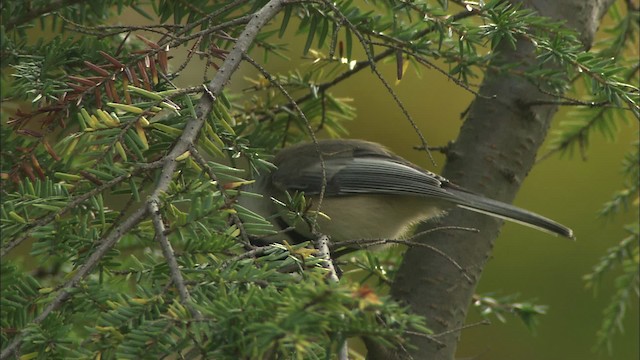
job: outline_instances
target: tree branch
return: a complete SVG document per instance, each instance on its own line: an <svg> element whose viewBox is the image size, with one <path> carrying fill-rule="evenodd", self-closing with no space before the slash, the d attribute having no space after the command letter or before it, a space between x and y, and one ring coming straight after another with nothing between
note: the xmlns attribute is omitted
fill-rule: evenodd
<svg viewBox="0 0 640 360"><path fill-rule="evenodd" d="M6 31L10 31L16 27L29 22L43 15L60 9L65 7L70 6L83 2L82 0L57 0L59 1L54 1L47 5L41 8L36 8L21 16L9 20L6 25Z"/></svg>
<svg viewBox="0 0 640 360"><path fill-rule="evenodd" d="M160 214L159 204L154 201L148 201L148 211L151 216L154 226L157 240L169 267L172 280L178 291L181 302L189 311L195 319L202 319L202 316L199 311L192 307L189 303L190 295L187 289L175 255L175 253L165 233L165 228L161 212Z"/></svg>
<svg viewBox="0 0 640 360"><path fill-rule="evenodd" d="M317 257L321 259L322 267L328 270L329 281L335 283L339 283L339 277L335 267L333 261L330 256L331 252L329 248L329 238L325 235L319 235L313 242L314 247L317 251ZM348 344L346 339L341 339L341 343L339 346L338 353L337 355L339 360L348 360Z"/></svg>

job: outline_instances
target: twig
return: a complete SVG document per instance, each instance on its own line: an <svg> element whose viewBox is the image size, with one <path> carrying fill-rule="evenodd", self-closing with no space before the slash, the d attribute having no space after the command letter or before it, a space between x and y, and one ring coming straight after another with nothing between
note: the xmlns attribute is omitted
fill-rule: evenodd
<svg viewBox="0 0 640 360"><path fill-rule="evenodd" d="M446 346L444 343L436 339L437 337L456 332L472 327L483 325L489 325L490 323L487 319L479 322L467 325L453 329L437 334L431 335L413 331L405 331L404 334L425 338L436 344L438 348L442 348Z"/></svg>
<svg viewBox="0 0 640 360"><path fill-rule="evenodd" d="M441 250L431 245L420 242L412 241L415 239L431 232L447 230L457 230L473 232L478 232L478 229L453 226L444 226L431 229L417 233L408 239L358 239L339 242L330 245L332 249L344 247L356 246L360 248L366 248L388 244L400 244L412 247L421 247L429 249L433 251L447 260L459 270L463 276L469 283L474 283L465 270L457 261Z"/></svg>
<svg viewBox="0 0 640 360"><path fill-rule="evenodd" d="M376 62L367 41L360 32L338 8L331 2L327 0L324 0L325 5L329 7L341 20L342 24L346 24L359 40L369 60L369 66L392 97L407 120L412 126L419 138L423 147L428 150L426 152L431 162L435 165L436 163L431 153L428 149L429 147L427 141L411 115L390 85L379 71L377 67ZM392 49L392 53L394 53L396 49Z"/></svg>
<svg viewBox="0 0 640 360"><path fill-rule="evenodd" d="M84 1L78 0L57 0L59 1L54 1L43 7L33 9L26 14L17 18L9 19L5 25L6 31L10 31L17 26L18 26L37 18L43 15L56 11L61 8L74 5Z"/></svg>
<svg viewBox="0 0 640 360"><path fill-rule="evenodd" d="M232 258L228 259L221 264L221 270L227 267L231 264L247 258L256 257L260 256L264 254L269 250L273 248L269 244L268 246L256 247L254 249L247 251Z"/></svg>
<svg viewBox="0 0 640 360"><path fill-rule="evenodd" d="M325 235L320 235L313 241L314 247L317 251L316 256L321 260L321 264L323 268L327 269L329 273L328 276L330 282L339 283L339 277L336 270L332 259L331 258L331 254L329 246L329 238ZM341 344L337 355L339 360L348 360L348 344L346 339L342 339L343 343Z"/></svg>
<svg viewBox="0 0 640 360"><path fill-rule="evenodd" d="M235 7L242 5L249 0L237 0L219 8L215 11L199 20L192 23L188 24L180 31L175 34L176 38L182 36L188 33L193 29L207 21L208 21L220 16L226 12L231 11ZM162 39L158 42L161 47L167 42Z"/></svg>
<svg viewBox="0 0 640 360"><path fill-rule="evenodd" d="M86 26L75 22L58 13L56 15L66 23L73 26L70 30L82 34L95 36L98 38L104 38L109 37L123 33L130 33L134 31L145 31L169 37L173 39L178 38L172 33L175 33L177 29L183 28L183 26L172 24L148 25L144 26L132 25L110 25L90 26ZM165 31L156 30L158 29L161 29Z"/></svg>
<svg viewBox="0 0 640 360"><path fill-rule="evenodd" d="M314 236L322 234L317 234L317 217L320 212L325 193L327 182L325 164L322 153L319 147L318 141L315 135L315 131L312 127L307 117L297 103L282 85L274 79L272 75L263 67L249 56L244 53L244 58L252 65L257 68L268 81L276 86L294 108L305 124L315 146L316 153L319 159L322 175L322 179L321 190L318 198L316 211L313 216L313 220L311 224L311 232Z"/></svg>
<svg viewBox="0 0 640 360"><path fill-rule="evenodd" d="M477 322L465 325L451 329L448 330L443 332L431 335L429 336L432 337L439 337L470 328L485 325L490 325L491 323L488 319L484 319L484 320ZM419 333L414 333L411 335L419 335Z"/></svg>
<svg viewBox="0 0 640 360"><path fill-rule="evenodd" d="M321 261L322 267L329 271L329 278L331 282L338 282L339 278L332 260L330 256L329 238L325 235L321 235L313 241L314 247L317 251L316 255Z"/></svg>
<svg viewBox="0 0 640 360"><path fill-rule="evenodd" d="M406 331L403 333L410 335L425 338L436 344L440 349L447 345L435 338L470 328L479 326L484 325L491 325L490 321L485 319L481 321L452 329L436 334L426 334L414 331Z"/></svg>
<svg viewBox="0 0 640 360"><path fill-rule="evenodd" d="M172 247L166 236L164 223L162 217L159 207L158 202L154 201L148 201L148 210L153 222L155 230L155 236L158 241L169 268L173 284L177 287L181 302L189 311L194 318L201 319L202 317L201 313L189 304L190 295L185 285L184 280Z"/></svg>
<svg viewBox="0 0 640 360"><path fill-rule="evenodd" d="M224 188L211 168L206 161L202 156L193 144L190 148L191 155L192 155L194 160L204 169L211 180L215 182L218 189L222 195L225 207L231 208L233 202L228 196ZM246 247L252 248L250 241L243 224L238 216L234 211L230 216L234 224L237 226L245 246Z"/></svg>

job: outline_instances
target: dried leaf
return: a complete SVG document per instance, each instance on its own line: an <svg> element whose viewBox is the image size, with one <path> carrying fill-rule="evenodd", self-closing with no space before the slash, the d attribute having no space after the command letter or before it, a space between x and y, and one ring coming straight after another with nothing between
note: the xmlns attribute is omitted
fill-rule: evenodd
<svg viewBox="0 0 640 360"><path fill-rule="evenodd" d="M140 87L140 82L138 77L136 73L134 68L130 67L129 67L125 69L125 72L129 78L129 80L133 82L133 83L136 87Z"/></svg>
<svg viewBox="0 0 640 360"><path fill-rule="evenodd" d="M131 104L132 102L130 94L128 87L129 85L129 81L127 77L126 77L124 78L123 79L123 89L125 100L125 101L127 104Z"/></svg>
<svg viewBox="0 0 640 360"><path fill-rule="evenodd" d="M31 154L31 159L33 166L35 169L38 175L38 176L41 180L45 180L45 174L42 168L34 154Z"/></svg>
<svg viewBox="0 0 640 360"><path fill-rule="evenodd" d="M94 95L96 100L96 107L101 108L103 104L102 103L101 92L99 87L96 87L94 91Z"/></svg>
<svg viewBox="0 0 640 360"><path fill-rule="evenodd" d="M114 101L114 97L112 93L112 89L109 83L108 82L104 84L104 86L106 93L107 99L110 101Z"/></svg>
<svg viewBox="0 0 640 360"><path fill-rule="evenodd" d="M109 79L107 82L107 87L110 88L111 88L111 93L113 96L113 100L118 103L122 101L121 100L119 96L116 88L115 83L112 79Z"/></svg>
<svg viewBox="0 0 640 360"><path fill-rule="evenodd" d="M99 66L87 61L84 61L84 63L87 67L100 75L104 77L109 77L110 73L104 69L100 67Z"/></svg>
<svg viewBox="0 0 640 360"><path fill-rule="evenodd" d="M80 93L84 92L89 88L87 87L86 87L72 83L65 83L76 92Z"/></svg>
<svg viewBox="0 0 640 360"><path fill-rule="evenodd" d="M54 160L58 161L62 160L47 141L45 138L42 142L47 152L51 155Z"/></svg>
<svg viewBox="0 0 640 360"><path fill-rule="evenodd" d="M123 64L116 59L110 55L103 51L98 51L105 59L115 66L118 70L123 68L125 67L124 64Z"/></svg>
<svg viewBox="0 0 640 360"><path fill-rule="evenodd" d="M168 57L167 55L168 51L162 50L157 55L158 61L161 71L165 74L169 73L168 72Z"/></svg>
<svg viewBox="0 0 640 360"><path fill-rule="evenodd" d="M153 49L160 49L160 46L156 43L140 35L136 34L136 37L142 41L146 44Z"/></svg>
<svg viewBox="0 0 640 360"><path fill-rule="evenodd" d="M69 75L68 78L81 84L86 85L90 87L96 86L98 84L88 79L81 77L80 77Z"/></svg>
<svg viewBox="0 0 640 360"><path fill-rule="evenodd" d="M31 181L35 181L36 179L35 175L31 166L23 162L22 164L21 162L21 167L22 169L30 179Z"/></svg>
<svg viewBox="0 0 640 360"><path fill-rule="evenodd" d="M139 61L137 64L139 71L140 69L140 74L141 76L146 89L150 91L151 91L151 86L146 70L145 66L143 62L144 61Z"/></svg>
<svg viewBox="0 0 640 360"><path fill-rule="evenodd" d="M150 63L149 64L151 72L153 83L155 85L157 85L159 81L158 75L154 59L150 59Z"/></svg>

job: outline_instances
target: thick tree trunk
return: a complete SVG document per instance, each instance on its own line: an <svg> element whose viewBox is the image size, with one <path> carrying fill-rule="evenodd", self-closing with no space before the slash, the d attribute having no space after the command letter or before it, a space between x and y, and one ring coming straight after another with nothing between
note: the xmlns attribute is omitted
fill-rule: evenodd
<svg viewBox="0 0 640 360"><path fill-rule="evenodd" d="M557 110L557 106L528 106L527 102L534 100L554 100L525 79L507 74L487 73L480 90L481 97L475 99L457 140L450 149L443 175L458 184L492 198L508 202L513 200L522 182L534 164L535 156L546 135L552 118ZM448 260L428 249L414 248L407 251L391 292L396 299L410 306L414 312L425 316L429 327L438 335L437 342L423 337L411 338L416 350L391 354L385 353L374 344L368 344L370 359L400 359L404 358L446 360L454 359L456 347L472 296L502 224L493 218L461 210L452 212L438 225L452 225L476 228L481 231L476 234L462 232L444 231L429 235L424 241L448 254L464 268L472 281L467 280ZM585 48L589 48L600 20L613 0L532 0L520 2L525 6L535 9L543 15L562 20L579 32ZM503 43L498 50L501 55L494 61L496 66L506 63L519 63L523 69L536 63L532 43L523 40L518 42L516 50Z"/></svg>

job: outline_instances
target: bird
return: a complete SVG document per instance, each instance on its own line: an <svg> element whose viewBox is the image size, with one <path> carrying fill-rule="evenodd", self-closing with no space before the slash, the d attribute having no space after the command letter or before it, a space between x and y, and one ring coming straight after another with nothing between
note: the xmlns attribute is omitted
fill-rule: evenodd
<svg viewBox="0 0 640 360"><path fill-rule="evenodd" d="M573 230L553 220L521 208L477 194L455 184L441 176L423 169L395 154L382 145L372 142L354 139L328 139L294 145L280 150L273 159L274 170L261 173L245 191L257 194L262 196L240 196L239 204L269 220L278 233L260 239L261 244L286 241L296 243L314 239L317 234L329 235L332 242L365 239L399 239L415 224L441 216L448 210L457 207L525 225L558 236L574 239ZM291 210L286 207L287 198L297 193L304 193L311 214L317 213L315 226L312 221L301 221L299 216L291 216Z"/></svg>

